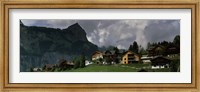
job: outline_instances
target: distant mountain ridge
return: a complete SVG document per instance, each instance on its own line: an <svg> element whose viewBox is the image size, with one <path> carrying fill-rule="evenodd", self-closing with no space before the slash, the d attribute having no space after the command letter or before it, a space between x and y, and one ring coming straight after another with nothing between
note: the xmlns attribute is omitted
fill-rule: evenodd
<svg viewBox="0 0 200 92"><path fill-rule="evenodd" d="M34 54L39 55L46 52L50 51L50 52L54 51L52 52L70 53L68 54L78 53L79 55L79 51L82 50L83 52L87 52L84 54L89 54L94 51L98 49L97 45L92 44L94 43L89 42L86 36L86 33L78 23L76 23L72 25L65 29L58 29L42 27L30 26L24 26L23 22L22 24L21 22L20 29L20 47L28 53L21 53L24 54ZM74 48L74 46L76 47L80 47L78 48ZM80 50L76 50L79 49L81 49Z"/></svg>
<svg viewBox="0 0 200 92"><path fill-rule="evenodd" d="M98 46L88 41L85 30L77 23L74 24L65 29L49 28L45 27L31 26L27 26L22 23L22 21L20 21L20 63L21 65L19 66L23 66L26 67L30 62L31 64L30 65L34 67L39 66L45 62L50 63L57 62L54 60L55 61L51 60L56 58L56 60L62 57L63 58L69 58L69 57L78 55L83 54L88 57L95 51L98 50ZM37 61L32 60L33 59L36 57L38 57ZM34 62L32 61L37 62L37 65L31 63ZM19 70L21 71L28 70L26 69L27 68ZM28 64L26 64L22 62L26 62ZM45 59L44 57L45 54ZM52 57L47 57L50 56ZM31 58L26 58L29 57Z"/></svg>

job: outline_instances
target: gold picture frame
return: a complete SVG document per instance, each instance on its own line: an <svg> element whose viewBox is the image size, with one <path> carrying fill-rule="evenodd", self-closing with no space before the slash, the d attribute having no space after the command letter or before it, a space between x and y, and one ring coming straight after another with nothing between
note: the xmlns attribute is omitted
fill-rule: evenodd
<svg viewBox="0 0 200 92"><path fill-rule="evenodd" d="M1 20L0 47L1 51L0 60L0 75L1 79L0 84L1 91L5 92L32 91L59 91L64 92L69 91L69 92L73 91L77 92L78 91L84 92L89 91L89 92L94 91L110 92L114 91L121 92L130 91L128 92L137 91L151 91L155 92L166 91L173 92L171 91L182 92L200 92L200 83L199 79L200 75L200 67L197 65L200 65L199 57L198 56L199 50L198 46L199 46L198 40L200 39L199 32L199 5L200 2L198 0L176 1L153 1L147 0L149 1L144 1L124 0L126 1L105 0L99 1L101 0L94 1L90 0L82 1L77 0L73 1L73 0L66 1L58 0L59 1L43 0L45 1L37 0L28 1L14 0L9 1L7 0L1 0ZM42 83L32 84L29 83L19 84L16 83L12 84L9 83L9 70L8 72L9 67L8 65L9 61L8 52L9 48L8 44L9 38L8 40L9 24L8 22L9 18L9 9L15 9L13 8L24 9L28 9L32 8L37 9L43 9L47 8L51 9L56 8L74 8L78 9L85 8L93 8L102 9L100 8L109 9L111 8L116 9L143 9L191 9L192 13L192 18L191 16L192 24L192 79L192 83L189 84L185 83L179 84L167 83L161 84L163 83L149 83L145 84L139 83L136 84L132 83L119 83L113 84L107 83L99 84L97 83L93 84L87 83L73 84L67 83L69 84L46 84Z"/></svg>

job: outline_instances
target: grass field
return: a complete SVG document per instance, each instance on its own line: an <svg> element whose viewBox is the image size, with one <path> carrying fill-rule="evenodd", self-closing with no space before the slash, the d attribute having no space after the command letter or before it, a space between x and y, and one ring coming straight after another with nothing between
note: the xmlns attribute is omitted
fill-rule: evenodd
<svg viewBox="0 0 200 92"><path fill-rule="evenodd" d="M89 65L83 68L74 69L62 71L65 72L136 72L142 69L144 69L148 71L149 72L167 72L170 70L168 69L153 69L155 70L150 69L150 65L148 64L134 64L122 65L118 64L114 65L103 65L91 64L93 65Z"/></svg>

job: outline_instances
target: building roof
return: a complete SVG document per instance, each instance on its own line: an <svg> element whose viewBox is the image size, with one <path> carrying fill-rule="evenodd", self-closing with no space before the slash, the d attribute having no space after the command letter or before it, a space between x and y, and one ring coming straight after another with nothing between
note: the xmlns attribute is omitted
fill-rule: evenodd
<svg viewBox="0 0 200 92"><path fill-rule="evenodd" d="M106 51L102 53L105 55L109 55L107 54L114 55L115 53L115 51L106 50Z"/></svg>
<svg viewBox="0 0 200 92"><path fill-rule="evenodd" d="M151 60L153 58L151 57L141 57L141 60Z"/></svg>
<svg viewBox="0 0 200 92"><path fill-rule="evenodd" d="M149 51L154 50L158 47L162 47L160 48L165 49L165 47L161 45L155 45L157 46L153 46L148 49Z"/></svg>
<svg viewBox="0 0 200 92"><path fill-rule="evenodd" d="M94 55L98 53L99 54L103 54L103 53L99 51L95 51L95 52L91 54Z"/></svg>
<svg viewBox="0 0 200 92"><path fill-rule="evenodd" d="M171 60L163 57L157 57L151 60L151 65L163 65L170 64Z"/></svg>
<svg viewBox="0 0 200 92"><path fill-rule="evenodd" d="M53 68L54 65L52 64L46 64L44 65L48 68Z"/></svg>
<svg viewBox="0 0 200 92"><path fill-rule="evenodd" d="M132 54L139 55L129 50L127 51L125 51L122 55L122 57L125 55L129 52L134 53Z"/></svg>
<svg viewBox="0 0 200 92"><path fill-rule="evenodd" d="M153 62L171 62L171 60L167 58L160 56L158 57L156 57L150 60Z"/></svg>

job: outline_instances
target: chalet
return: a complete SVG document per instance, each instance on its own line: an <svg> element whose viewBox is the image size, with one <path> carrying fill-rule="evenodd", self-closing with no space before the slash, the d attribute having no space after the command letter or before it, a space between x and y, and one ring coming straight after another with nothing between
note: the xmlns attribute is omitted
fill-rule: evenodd
<svg viewBox="0 0 200 92"><path fill-rule="evenodd" d="M62 69L70 69L74 67L74 64L66 60L63 59L59 60L59 61L57 66Z"/></svg>
<svg viewBox="0 0 200 92"><path fill-rule="evenodd" d="M99 52L101 51L97 51L93 53L92 56L92 61L93 61L97 60L101 58L103 59L103 53Z"/></svg>
<svg viewBox="0 0 200 92"><path fill-rule="evenodd" d="M55 65L51 64L45 64L43 68L43 70L44 70L48 71L52 69Z"/></svg>
<svg viewBox="0 0 200 92"><path fill-rule="evenodd" d="M115 56L115 52L114 51L106 50L103 54L103 58L109 58L113 61Z"/></svg>
<svg viewBox="0 0 200 92"><path fill-rule="evenodd" d="M126 51L122 56L121 64L126 64L137 63L141 60L140 59L139 55L131 51Z"/></svg>
<svg viewBox="0 0 200 92"><path fill-rule="evenodd" d="M113 58L115 54L115 52L114 51L106 50L103 54L104 59L106 57L108 57Z"/></svg>
<svg viewBox="0 0 200 92"><path fill-rule="evenodd" d="M160 45L158 45L156 46L150 47L148 50L148 56L163 56L163 55L165 51L165 47Z"/></svg>
<svg viewBox="0 0 200 92"><path fill-rule="evenodd" d="M169 68L169 64L171 63L171 60L168 59L163 57L155 57L157 58L153 58L151 61L151 63L152 69L165 68Z"/></svg>
<svg viewBox="0 0 200 92"><path fill-rule="evenodd" d="M180 48L174 45L169 45L171 46L167 46L166 51L167 55L169 58L173 58L179 55L180 51Z"/></svg>

